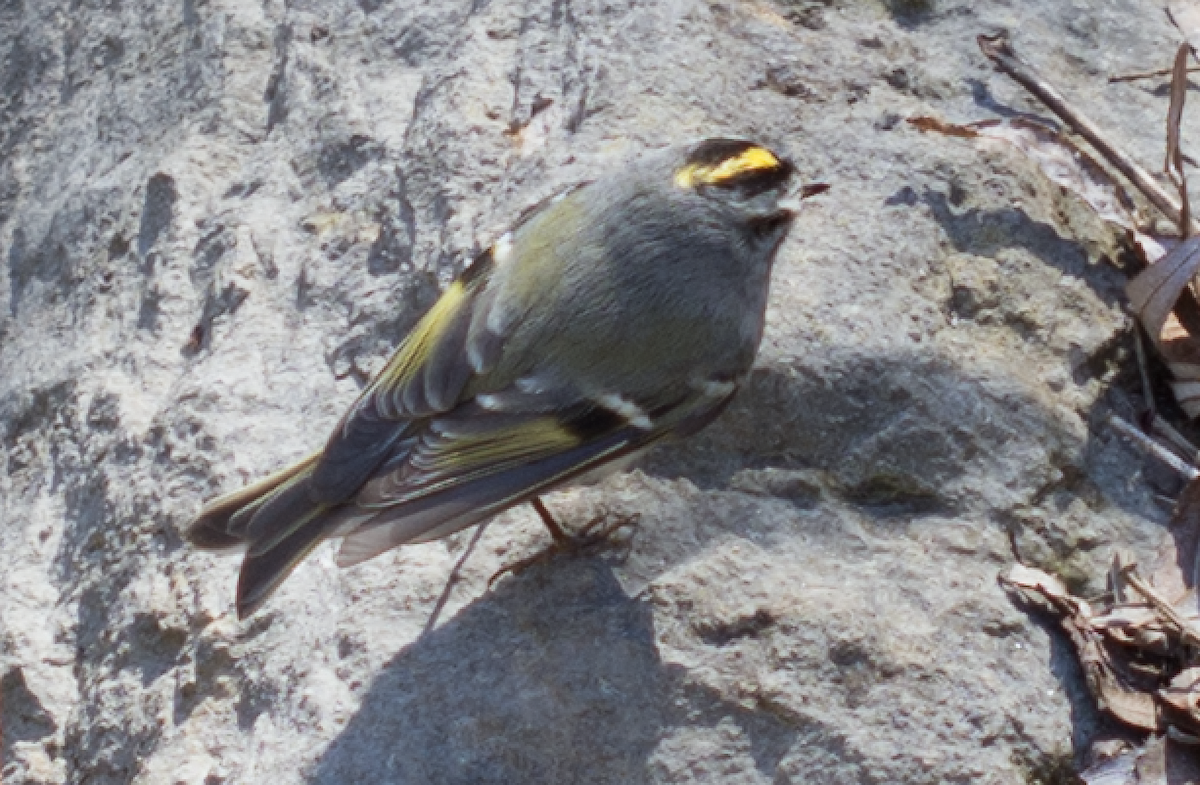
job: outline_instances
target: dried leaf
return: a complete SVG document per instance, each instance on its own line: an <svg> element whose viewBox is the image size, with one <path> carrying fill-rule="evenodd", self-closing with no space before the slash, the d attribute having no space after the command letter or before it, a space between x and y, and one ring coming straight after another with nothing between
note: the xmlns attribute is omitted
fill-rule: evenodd
<svg viewBox="0 0 1200 785"><path fill-rule="evenodd" d="M1126 291L1134 311L1152 338L1157 343L1174 306L1183 290L1200 267L1200 238L1192 238L1175 247L1160 260L1150 265L1126 285Z"/></svg>
<svg viewBox="0 0 1200 785"><path fill-rule="evenodd" d="M1159 696L1171 706L1193 715L1193 719L1200 720L1200 667L1189 667L1189 669L1178 672L1169 685L1158 691Z"/></svg>
<svg viewBox="0 0 1200 785"><path fill-rule="evenodd" d="M1127 570L1126 577L1131 587L1148 603L1152 606L1161 621L1163 628L1184 645L1190 647L1200 647L1200 629L1182 614L1178 612L1168 600L1138 576L1131 570Z"/></svg>
<svg viewBox="0 0 1200 785"><path fill-rule="evenodd" d="M1184 715L1183 719L1188 726L1185 730L1195 731L1200 728L1200 668L1190 668L1181 672L1174 677L1168 686L1158 691L1159 698L1167 705Z"/></svg>
<svg viewBox="0 0 1200 785"><path fill-rule="evenodd" d="M1019 563L1012 566L1007 576L1003 576L1002 580L1021 588L1032 589L1042 592L1056 599L1065 599L1070 597L1069 593L1065 586L1057 577L1038 569L1029 567Z"/></svg>
<svg viewBox="0 0 1200 785"><path fill-rule="evenodd" d="M1170 655L1174 650L1174 642L1168 634L1160 629L1140 628L1134 631L1133 645L1144 651L1166 656Z"/></svg>
<svg viewBox="0 0 1200 785"><path fill-rule="evenodd" d="M1099 631L1118 630L1133 630L1153 626L1158 622L1158 615L1150 608L1143 605L1121 605L1115 607L1107 613L1093 617L1090 621L1092 628Z"/></svg>
<svg viewBox="0 0 1200 785"><path fill-rule="evenodd" d="M1087 682L1100 707L1123 723L1147 731L1162 731L1163 721L1158 710L1158 702L1150 695L1123 683L1110 669L1098 673L1095 678L1089 672Z"/></svg>
<svg viewBox="0 0 1200 785"><path fill-rule="evenodd" d="M1200 341L1186 330L1173 311L1185 289L1200 268L1200 235L1181 242L1127 283L1126 290L1132 308L1176 378L1172 385L1175 396L1190 417L1200 416ZM1137 240L1151 262L1158 243L1142 234Z"/></svg>
<svg viewBox="0 0 1200 785"><path fill-rule="evenodd" d="M950 136L966 138L977 138L979 134L974 124L968 125L957 125L929 116L916 116L908 119L908 122L923 131L931 131Z"/></svg>
<svg viewBox="0 0 1200 785"><path fill-rule="evenodd" d="M1145 730L1162 730L1159 707L1153 696L1138 688L1116 663L1104 645L1101 635L1090 627L1091 609L1086 601L1072 596L1058 579L1043 571L1017 564L1012 567L1007 575L1001 577L1001 584L1027 602L1052 612L1059 617L1061 626L1070 638L1085 673L1089 688L1100 707L1125 724Z"/></svg>
<svg viewBox="0 0 1200 785"><path fill-rule="evenodd" d="M1151 695L1125 685L1110 671L1099 683L1094 693L1101 708L1107 711L1120 721L1133 727L1148 731L1158 731L1164 729L1158 705ZM1089 687L1092 681L1089 677Z"/></svg>

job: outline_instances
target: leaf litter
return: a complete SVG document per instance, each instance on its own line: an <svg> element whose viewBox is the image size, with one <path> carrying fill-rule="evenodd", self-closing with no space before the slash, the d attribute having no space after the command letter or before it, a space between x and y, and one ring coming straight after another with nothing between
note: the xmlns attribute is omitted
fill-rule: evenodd
<svg viewBox="0 0 1200 785"><path fill-rule="evenodd" d="M1200 782L1200 602L1200 472L1196 468L1198 450L1154 412L1144 356L1138 339L1139 359L1149 406L1143 431L1110 414L1108 425L1176 470L1187 481L1171 517L1172 543L1146 568L1118 550L1107 576L1108 592L1091 600L1072 595L1061 580L1047 572L1017 563L999 582L1018 602L1055 618L1075 648L1089 689L1102 710L1130 729L1151 735L1140 747L1122 739L1101 739L1092 745L1090 766L1079 775L1086 785L1179 785ZM1189 55L1200 58L1200 2L1175 0L1167 11L1188 42L1179 46L1171 70L1133 76L1171 75L1170 102L1166 122L1166 157L1161 173L1170 190L1104 135L1103 131L1013 51L1005 37L978 37L983 54L1050 108L1072 133L1027 115L957 125L934 117L913 117L908 121L922 131L1012 146L1035 164L1045 177L1085 202L1097 216L1123 233L1144 267L1126 286L1131 311L1171 373L1171 392L1189 418L1200 418L1200 310L1195 281L1200 268L1200 227L1192 218L1184 163L1193 163L1182 151L1180 127L1186 98ZM1174 225L1175 232L1155 231L1157 225L1136 206L1127 189L1132 186Z"/></svg>

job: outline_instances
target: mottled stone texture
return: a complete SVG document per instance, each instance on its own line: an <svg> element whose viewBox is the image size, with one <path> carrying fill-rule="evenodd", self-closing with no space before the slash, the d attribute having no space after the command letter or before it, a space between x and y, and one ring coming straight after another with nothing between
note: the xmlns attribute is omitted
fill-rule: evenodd
<svg viewBox="0 0 1200 785"><path fill-rule="evenodd" d="M1064 639L1011 607L994 578L1018 554L1093 590L1116 542L1148 557L1166 535L1143 460L1096 424L1107 410L1131 413L1136 386L1112 233L1010 151L920 134L902 119L929 112L957 122L1037 108L985 63L973 38L999 29L1148 164L1160 160L1166 99L1161 81L1106 85L1106 75L1167 65L1177 37L1157 4L1146 0L968 2L964 0L425 0L0 0L0 680L4 783L796 783L1047 783L1101 726ZM253 619L239 624L230 611L238 558L191 551L178 533L201 503L314 449L362 384L450 278L528 205L652 146L717 134L754 136L788 152L806 177L833 185L799 220L779 259L759 366L735 406L702 436L651 455L640 471L548 500L574 526L601 512L642 515L629 553L562 556L486 587L498 566L536 551L547 537L528 509L511 510L486 528L455 585L446 583L472 532L339 571L324 546Z"/></svg>

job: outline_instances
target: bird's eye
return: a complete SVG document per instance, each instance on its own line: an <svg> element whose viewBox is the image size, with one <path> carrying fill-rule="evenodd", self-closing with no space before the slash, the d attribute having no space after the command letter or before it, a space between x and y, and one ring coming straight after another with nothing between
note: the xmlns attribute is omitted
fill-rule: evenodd
<svg viewBox="0 0 1200 785"><path fill-rule="evenodd" d="M697 145L691 152L686 163L677 170L674 177L676 185L682 188L694 188L709 186L727 189L736 189L749 195L753 195L774 189L786 182L793 172L793 166L766 148L747 141L726 139L710 139Z"/></svg>

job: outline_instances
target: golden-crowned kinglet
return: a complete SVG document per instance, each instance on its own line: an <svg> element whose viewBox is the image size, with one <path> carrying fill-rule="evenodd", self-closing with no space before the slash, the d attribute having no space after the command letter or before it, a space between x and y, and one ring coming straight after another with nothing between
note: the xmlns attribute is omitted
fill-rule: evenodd
<svg viewBox="0 0 1200 785"><path fill-rule="evenodd" d="M442 295L341 419L323 449L293 466L208 504L187 530L189 541L204 548L246 547L237 589L237 609L242 618L253 612L308 553L326 537L344 537L337 559L342 567L358 563L398 545L444 537L609 465L617 465L666 438L687 436L711 422L729 402L754 359L762 335L771 265L797 209L784 200L794 166L759 144L735 139L710 139L644 156L631 165L562 194L538 208L481 254Z"/></svg>

